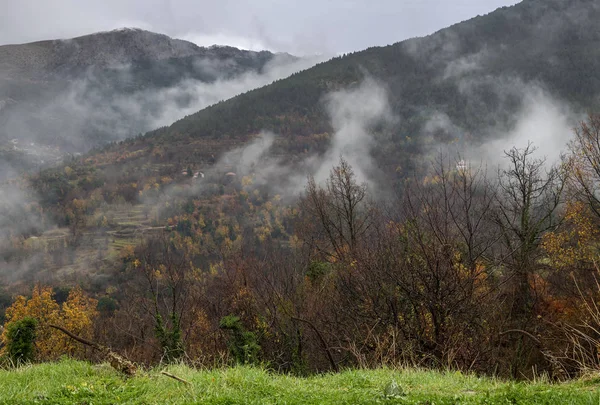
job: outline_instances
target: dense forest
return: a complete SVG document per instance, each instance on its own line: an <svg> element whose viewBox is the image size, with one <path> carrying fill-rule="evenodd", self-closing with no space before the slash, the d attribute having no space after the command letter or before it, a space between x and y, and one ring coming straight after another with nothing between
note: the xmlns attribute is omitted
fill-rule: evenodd
<svg viewBox="0 0 600 405"><path fill-rule="evenodd" d="M597 110L600 79L597 75L600 7L588 0L550 1L530 0L448 28L430 36L345 55L205 109L166 127L68 159L56 167L34 171L5 182L0 207L0 301L3 355L14 358L55 359L65 354L87 359L97 356L49 325L57 325L108 347L139 363L186 361L203 366L226 363L265 364L272 369L300 374L345 368L403 364L456 369L520 378L545 373L559 380L599 368L600 333L597 236L600 231L600 115L582 113ZM547 99L542 107L562 105L575 129L560 136L571 139L559 159L543 157L536 142L499 147L491 143L510 131ZM29 353L17 344L14 331L38 331L35 346ZM526 126L528 139L551 139L535 133L548 129ZM494 148L495 160L482 161L482 150Z"/></svg>

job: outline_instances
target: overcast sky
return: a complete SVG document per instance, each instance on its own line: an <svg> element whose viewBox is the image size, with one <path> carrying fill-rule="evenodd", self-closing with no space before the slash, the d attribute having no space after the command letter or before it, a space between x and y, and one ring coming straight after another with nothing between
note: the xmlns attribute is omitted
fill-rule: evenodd
<svg viewBox="0 0 600 405"><path fill-rule="evenodd" d="M518 0L299 0L292 1L274 0L8 0L0 0L0 44L29 42L43 39L66 38L125 26L142 28L195 42L199 45L224 44L250 49L266 49L297 54L338 53L364 49L369 46L390 44L410 37L427 35L449 25L491 12L499 7L517 4Z"/></svg>

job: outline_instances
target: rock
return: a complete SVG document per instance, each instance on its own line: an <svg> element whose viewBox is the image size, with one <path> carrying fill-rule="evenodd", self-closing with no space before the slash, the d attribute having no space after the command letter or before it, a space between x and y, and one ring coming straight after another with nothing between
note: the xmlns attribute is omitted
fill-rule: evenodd
<svg viewBox="0 0 600 405"><path fill-rule="evenodd" d="M397 384L396 380L392 380L391 382L387 384L384 390L384 397L387 398L397 398L401 397L405 395L404 391L401 386Z"/></svg>

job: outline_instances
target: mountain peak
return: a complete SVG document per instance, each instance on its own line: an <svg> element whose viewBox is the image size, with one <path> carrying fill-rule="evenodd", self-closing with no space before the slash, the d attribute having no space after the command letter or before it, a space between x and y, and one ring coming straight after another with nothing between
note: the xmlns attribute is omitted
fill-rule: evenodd
<svg viewBox="0 0 600 405"><path fill-rule="evenodd" d="M190 42L172 38L166 35L152 32L137 28L124 27L109 31L99 32L68 39L57 39L14 45L8 45L0 46L0 72L9 77L26 75L32 77L44 77L49 73L60 71L64 68L70 70L80 70L91 66L106 67L124 65L131 63L137 60L158 60L194 56L202 53L203 49Z"/></svg>
<svg viewBox="0 0 600 405"><path fill-rule="evenodd" d="M137 27L122 27L107 31L110 32L136 32L147 31Z"/></svg>

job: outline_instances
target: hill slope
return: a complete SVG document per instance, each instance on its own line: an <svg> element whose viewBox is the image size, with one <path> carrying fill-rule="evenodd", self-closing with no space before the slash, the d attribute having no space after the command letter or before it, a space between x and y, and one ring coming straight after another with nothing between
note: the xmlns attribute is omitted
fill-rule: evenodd
<svg viewBox="0 0 600 405"><path fill-rule="evenodd" d="M144 142L188 142L188 138L218 138L224 135L242 136L268 129L289 138L334 131L324 99L330 92L355 85L369 75L384 85L387 91L391 109L398 119L376 154L386 150L395 155L409 149L416 151L425 144L435 144L474 134L467 142L490 138L509 131L515 126L520 112L536 93L576 111L592 110L600 104L600 29L596 23L600 15L600 4L592 0L527 0L512 7L506 7L445 29L427 37L413 39L384 47L376 47L334 59L281 81L208 108L175 123L171 126L149 133ZM431 119L442 116L442 125ZM412 144L407 144L406 136L412 138Z"/></svg>
<svg viewBox="0 0 600 405"><path fill-rule="evenodd" d="M49 40L17 45L5 45L0 47L0 71L9 78L36 77L43 78L61 75L91 66L106 67L120 64L124 64L143 59L158 60L170 58L178 58L203 54L204 49L186 41L171 38L167 36L133 28L124 28L112 31L98 33L65 40Z"/></svg>
<svg viewBox="0 0 600 405"><path fill-rule="evenodd" d="M137 134L174 121L182 116L181 111L195 111L210 104L285 76L301 67L297 66L299 59L286 54L247 51L225 46L199 47L192 43L137 29L122 29L65 40L42 41L28 44L0 46L0 159L17 164L24 156L38 163L55 159L65 152L85 152L91 147ZM281 68L274 75L273 67Z"/></svg>
<svg viewBox="0 0 600 405"><path fill-rule="evenodd" d="M26 190L7 191L0 218L0 252L11 283L24 273L33 280L46 268L49 277L108 272L122 251L158 229L168 229L183 212L201 212L209 224L206 237L217 232L217 223L227 223L227 228L260 230L261 215L256 215L265 206L281 208L276 202L303 191L307 173L326 174L342 153L360 175L373 181L375 193L383 194L416 170L430 151L457 145L460 150L510 134L524 141L534 137L554 153L561 148L547 137L568 138L571 122L582 111L596 109L600 92L600 31L596 22L600 16L600 4L589 0L529 0L456 25L429 36L338 57L274 83L211 106L165 127L70 160L65 166L29 175ZM272 219L279 229L272 238L287 242L292 231L290 222ZM264 131L276 132L244 146ZM41 252L50 252L56 244L55 258L45 258ZM499 156L504 146L489 147ZM64 248L72 238L75 249Z"/></svg>

